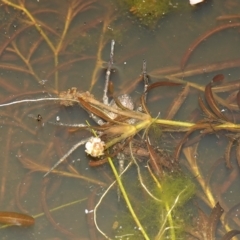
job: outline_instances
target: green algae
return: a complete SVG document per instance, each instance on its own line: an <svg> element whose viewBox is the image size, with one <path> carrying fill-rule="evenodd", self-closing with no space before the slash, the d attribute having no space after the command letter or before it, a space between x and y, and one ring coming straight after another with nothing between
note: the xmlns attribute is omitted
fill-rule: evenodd
<svg viewBox="0 0 240 240"><path fill-rule="evenodd" d="M144 25L148 26L152 26L161 18L166 14L173 9L173 6L169 0L123 0L121 4L125 4L130 12L138 18Z"/></svg>
<svg viewBox="0 0 240 240"><path fill-rule="evenodd" d="M145 180L147 181L148 189L161 201L157 201L145 193L140 185L134 186L128 186L128 192L131 193L133 205L139 220L146 231L150 239L161 240L165 239L176 240L184 237L184 227L189 224L191 213L187 203L195 195L195 186L193 180L181 173L174 173L174 175L170 174L165 176L161 181L161 188L158 187L152 179ZM122 236L122 239L142 239L141 233L128 213L123 209L122 213L118 216L119 228L114 232L115 236Z"/></svg>

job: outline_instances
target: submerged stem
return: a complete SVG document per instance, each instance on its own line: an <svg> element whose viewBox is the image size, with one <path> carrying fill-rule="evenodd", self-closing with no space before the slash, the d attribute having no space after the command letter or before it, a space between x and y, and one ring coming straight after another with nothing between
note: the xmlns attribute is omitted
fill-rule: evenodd
<svg viewBox="0 0 240 240"><path fill-rule="evenodd" d="M106 143L106 149L107 149L115 144L124 140L129 137L134 136L141 130L146 128L152 124L152 122L150 118L149 120L141 121L134 125L128 125L128 129L127 132L125 126L124 128L125 132L123 132L120 136L113 139Z"/></svg>
<svg viewBox="0 0 240 240"><path fill-rule="evenodd" d="M109 163L114 174L117 182L118 184L124 199L126 202L128 208L134 220L142 234L145 240L150 240L139 220L134 211L128 197L121 180L113 163L111 158L108 158Z"/></svg>
<svg viewBox="0 0 240 240"><path fill-rule="evenodd" d="M178 195L175 200L173 204L170 209L168 203L165 204L165 207L167 211L167 213L160 229L156 237L155 236L155 240L161 240L162 237L165 231L166 230L171 229L171 240L175 240L175 233L174 228L177 228L173 226L173 223L171 213L176 206L178 202L181 195L186 189L183 189ZM170 224L170 225L169 229L168 227L165 228L167 220Z"/></svg>
<svg viewBox="0 0 240 240"><path fill-rule="evenodd" d="M171 213L170 213L167 218L168 218L168 222L170 227L170 232L171 240L175 240L176 239L176 235L175 234L173 221ZM168 213L170 210L170 208L167 202L165 205L165 207Z"/></svg>

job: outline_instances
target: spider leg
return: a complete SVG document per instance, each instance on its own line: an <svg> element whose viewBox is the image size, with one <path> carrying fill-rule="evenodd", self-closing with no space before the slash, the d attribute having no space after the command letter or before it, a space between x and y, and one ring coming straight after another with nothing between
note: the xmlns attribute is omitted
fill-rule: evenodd
<svg viewBox="0 0 240 240"><path fill-rule="evenodd" d="M147 72L146 68L147 70L147 65L146 60L143 60L142 74L144 83L144 88L145 100L146 102L147 94L147 89L149 85L149 75L148 77Z"/></svg>
<svg viewBox="0 0 240 240"><path fill-rule="evenodd" d="M79 128L88 128L88 125L86 124L72 124L64 123L60 122L60 119L57 115L55 122L51 121L47 121L47 123L53 125L66 127ZM29 114L28 117L33 119L39 122L42 122L43 120L42 116L39 113L37 116L32 114ZM42 123L42 125L43 127L45 123Z"/></svg>
<svg viewBox="0 0 240 240"><path fill-rule="evenodd" d="M110 59L108 63L108 67L106 72L105 83L104 91L103 96L103 102L105 105L109 105L109 100L107 95L109 82L111 71L113 63L114 49L115 42L113 39L111 42ZM76 144L52 167L50 169L44 176L45 177L59 165L74 151L80 146L84 144L90 140L90 138L88 138L81 141ZM89 115L97 124L101 126L102 125L106 123L100 118L93 114L94 113L89 112ZM56 123L58 124L50 122L53 124L64 126L66 126L66 124ZM78 124L74 126L78 126L83 127L86 125L80 124Z"/></svg>
<svg viewBox="0 0 240 240"><path fill-rule="evenodd" d="M147 91L149 84L149 77L147 73L147 65L146 60L143 60L142 71L142 77L144 84L143 95L144 93L144 100L146 103L147 95ZM143 112L143 108L142 104L140 104L137 109L138 110L136 111Z"/></svg>
<svg viewBox="0 0 240 240"><path fill-rule="evenodd" d="M104 122L101 118L90 112L87 113L89 113L89 117L93 119L94 123L95 122L100 126L104 125L106 122Z"/></svg>
<svg viewBox="0 0 240 240"><path fill-rule="evenodd" d="M113 39L111 42L110 59L108 63L107 72L106 70L105 84L103 96L103 102L105 105L109 105L109 100L107 95L109 82L111 72L113 63L114 49L115 42Z"/></svg>
<svg viewBox="0 0 240 240"><path fill-rule="evenodd" d="M45 173L43 177L45 177L51 172L59 165L73 152L79 147L81 146L90 140L91 137L90 137L88 138L87 138L79 142L72 147L61 159L50 168L48 172Z"/></svg>
<svg viewBox="0 0 240 240"><path fill-rule="evenodd" d="M60 122L56 122L48 121L47 123L58 126L68 127L77 128L81 128L88 127L88 125L84 124L69 124Z"/></svg>
<svg viewBox="0 0 240 240"><path fill-rule="evenodd" d="M108 65L105 78L105 84L103 94L103 102L105 105L109 105L109 99L107 95L108 91L109 82L112 68L113 63L114 49L115 42L113 39L111 42L110 59L108 63ZM92 113L89 113L90 118L91 118L99 125L101 126L106 123L100 118Z"/></svg>

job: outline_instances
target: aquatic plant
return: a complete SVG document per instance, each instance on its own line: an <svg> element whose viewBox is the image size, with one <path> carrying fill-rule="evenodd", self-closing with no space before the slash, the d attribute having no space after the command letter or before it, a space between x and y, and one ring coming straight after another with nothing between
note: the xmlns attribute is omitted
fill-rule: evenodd
<svg viewBox="0 0 240 240"><path fill-rule="evenodd" d="M175 9L178 5L174 6L173 3L168 0L160 0L162 1L156 0L144 0L146 1L138 0L124 0L119 2L122 5L126 5L129 11L140 20L141 23L150 27L154 26L157 21L163 17L169 12Z"/></svg>
<svg viewBox="0 0 240 240"><path fill-rule="evenodd" d="M150 239L177 239L184 235L184 231L185 227L188 223L188 218L190 221L190 213L184 206L195 193L195 185L189 178L181 173L174 175L170 174L165 176L160 188L156 184L156 183L149 178L147 173L143 171L141 176L144 178L144 182L148 187L148 188L158 200L155 199L148 195L143 197L142 191L142 187L133 183L129 186L125 185L127 190L135 193L131 196L133 202L136 197L140 201L135 203L136 213L144 227ZM123 209L118 215L118 227L115 231L115 236L128 236L132 239L137 239L141 238L140 232L130 217L124 211L124 206ZM123 179L123 183L127 183L128 179ZM170 196L170 199L166 198Z"/></svg>
<svg viewBox="0 0 240 240"><path fill-rule="evenodd" d="M143 24L151 26L152 25L160 18L164 16L171 8L171 7L168 0L166 1L162 1L148 0L144 1L134 0L123 0L125 1L120 1L122 2L128 6L129 11L139 19Z"/></svg>
<svg viewBox="0 0 240 240"><path fill-rule="evenodd" d="M1 35L1 60L0 67L3 73L0 80L0 84L6 91L2 97L1 112L1 120L4 139L1 149L3 157L1 168L1 192L0 199L9 209L13 206L22 212L31 212L35 219L45 216L50 223L36 221L35 229L45 229L49 227L59 238L66 237L72 239L82 237L96 239L99 231L106 239L121 235L134 239L177 239L185 236L185 231L190 235L197 231L196 237L200 239L204 236L207 240L215 238L216 223L220 220L228 233L222 235L224 240L228 240L240 232L236 230L230 230L232 225L221 218L223 211L218 201L220 197L216 196L207 179L201 171L197 143L209 134L225 136L229 142L224 155L226 166L235 174L237 169L234 164L232 154L234 149L239 161L239 131L238 114L240 103L239 80L222 84L223 74L217 74L207 86L182 79L182 72L179 68L148 71L144 60L141 75L134 81L128 81L127 86L122 89L123 93L130 93L139 82L144 82L145 86L137 111L125 107L119 100L111 82L117 68L113 61L113 52L110 48L110 42L115 33L113 28L117 15L110 4L103 4L92 1L67 1L59 5L59 1L49 2L38 1L32 2L20 0L14 1L2 0L1 17L9 20L3 27L9 33L9 38ZM175 94L167 112L155 113L150 111L148 107L153 101L146 96L164 88L178 89L179 93ZM201 114L192 118L180 120L178 114L193 89L200 92L199 103ZM187 202L195 193L194 181L198 183L196 202L205 204L212 212L208 218L198 209L198 215L205 228L201 233L201 225L195 224L190 230L192 206ZM239 27L239 22L210 31L198 39L186 53L182 61L182 70L190 60L190 56L204 38L209 37L216 32L232 27ZM114 107L99 100L98 92L93 92L96 81L105 79L109 81L109 87L104 88L104 97L109 96L115 101ZM32 218L8 212L7 216L0 212L0 219L4 223L12 223L17 221L33 223ZM211 71L218 71L228 67L239 66L239 60L208 66ZM124 229L115 226L115 232L111 228L111 216L121 215L116 209L121 204L124 216L115 219ZM187 76L202 73L203 66L195 66L183 72ZM80 161L78 153L74 155L77 148L88 142L85 156ZM89 73L79 85L79 79L89 61L93 67ZM102 7L98 19L86 19L82 16L90 16L96 7ZM150 13L152 5L147 6L142 5L145 15L160 17L157 12ZM180 169L183 162L191 174L186 176ZM107 201L106 195L111 193L111 189L116 201ZM232 183L235 175L231 174L231 179L224 184L225 190ZM45 17L48 12L55 21L49 24ZM224 99L218 92L225 92L224 98L228 93L231 98ZM124 153L125 160L120 158L116 161L119 153ZM36 87L37 91L29 91L28 85ZM99 126L92 122L93 117L99 123L106 123ZM82 23L81 27L74 21L79 17ZM169 96L157 94L163 101ZM110 55L110 59L101 56L106 52ZM86 55L86 48L91 49L91 55ZM86 79L90 79L87 86L82 86ZM89 236L84 236L84 229L88 229ZM71 157L78 160L73 163L68 161ZM138 15L138 9L132 8L133 13ZM59 116L62 111L66 113L65 118ZM93 167L104 166L97 169L89 169L89 165ZM127 59L136 53L127 53ZM151 78L155 83L145 84ZM227 111L222 111L220 105L225 106ZM25 105L23 111L16 106ZM10 160L9 155L15 155L14 160ZM75 136L77 142L69 142ZM2 232L9 226L1 226ZM22 165L25 169L19 175ZM8 191L8 184L14 187ZM50 197L55 193L54 202ZM92 118L86 123L89 114ZM25 205L32 201L33 206ZM74 117L75 112L82 114ZM43 213L39 213L39 208L43 209ZM117 26L117 33L122 26ZM112 115L119 116L112 120ZM100 144L102 148L94 149ZM153 18L148 23L154 23ZM21 61L20 67L16 61ZM229 115L227 109L233 113ZM13 174L9 175L9 168ZM72 83L72 79L78 80ZM85 90L90 89L91 93Z"/></svg>

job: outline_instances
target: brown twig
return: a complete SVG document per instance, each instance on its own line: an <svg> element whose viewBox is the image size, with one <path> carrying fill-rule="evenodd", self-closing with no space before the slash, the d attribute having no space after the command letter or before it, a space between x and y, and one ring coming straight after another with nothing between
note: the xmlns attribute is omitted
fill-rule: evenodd
<svg viewBox="0 0 240 240"><path fill-rule="evenodd" d="M230 23L228 24L222 25L208 31L201 36L197 39L191 44L186 52L182 58L181 63L181 69L184 69L187 63L187 62L195 49L205 40L209 37L216 33L229 28L240 27L240 23Z"/></svg>
<svg viewBox="0 0 240 240"><path fill-rule="evenodd" d="M45 178L42 182L41 200L42 207L46 217L48 220L53 226L56 229L63 234L71 239L77 239L77 237L71 232L65 228L60 224L56 222L52 216L51 211L50 213L49 209L47 205L46 198L46 192L47 186L49 179Z"/></svg>

